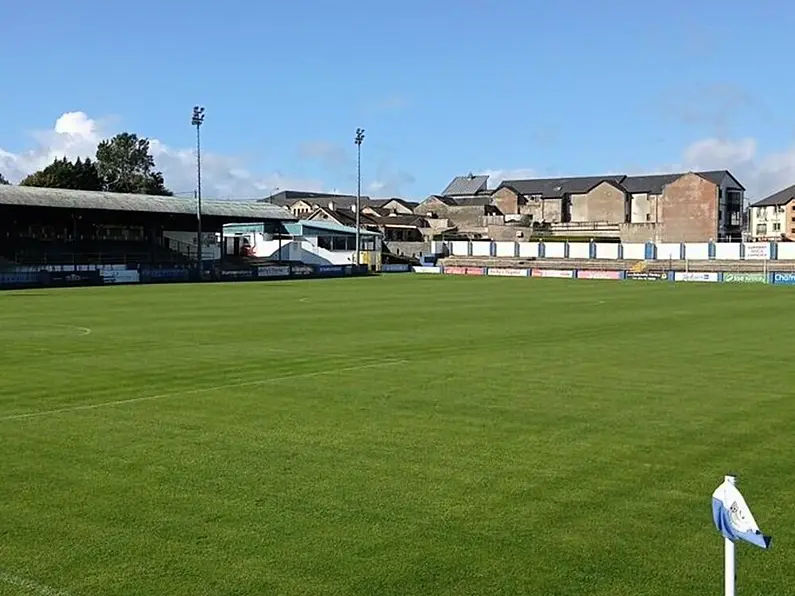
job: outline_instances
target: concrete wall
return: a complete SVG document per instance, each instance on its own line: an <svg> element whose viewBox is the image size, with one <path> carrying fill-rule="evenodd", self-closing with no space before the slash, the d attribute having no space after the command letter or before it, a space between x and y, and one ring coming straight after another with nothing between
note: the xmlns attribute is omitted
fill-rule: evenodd
<svg viewBox="0 0 795 596"><path fill-rule="evenodd" d="M492 256L492 247L493 243L490 241L471 241L471 256Z"/></svg>
<svg viewBox="0 0 795 596"><path fill-rule="evenodd" d="M718 229L718 188L715 184L696 174L691 173L683 176L665 187L660 202L659 209L660 221L665 223L664 235L656 237L658 242L700 242L709 241L717 237Z"/></svg>
<svg viewBox="0 0 795 596"><path fill-rule="evenodd" d="M470 255L470 241L453 241L448 243L447 244L451 255L466 256Z"/></svg>
<svg viewBox="0 0 795 596"><path fill-rule="evenodd" d="M741 244L737 243L715 243L715 258L721 260L740 260Z"/></svg>
<svg viewBox="0 0 795 596"><path fill-rule="evenodd" d="M642 260L646 258L646 245L641 243L630 243L622 245L623 254L623 258L629 260Z"/></svg>
<svg viewBox="0 0 795 596"><path fill-rule="evenodd" d="M492 204L496 206L502 214L516 214L520 213L520 208L525 203L524 198L509 187L503 187L492 194Z"/></svg>
<svg viewBox="0 0 795 596"><path fill-rule="evenodd" d="M682 252L682 245L678 243L661 243L656 245L656 258L662 260L680 260L682 257L681 250Z"/></svg>
<svg viewBox="0 0 795 596"><path fill-rule="evenodd" d="M549 242L544 244L544 256L547 258L564 258L566 253L566 242Z"/></svg>
<svg viewBox="0 0 795 596"><path fill-rule="evenodd" d="M429 254L431 251L431 246L430 242L410 242L388 241L384 244L393 254L411 257L417 257L422 254Z"/></svg>
<svg viewBox="0 0 795 596"><path fill-rule="evenodd" d="M777 246L777 256L778 260L795 260L795 243L779 243Z"/></svg>
<svg viewBox="0 0 795 596"><path fill-rule="evenodd" d="M627 205L627 198L626 193L608 182L602 182L586 194L571 194L571 222L595 222L622 223L626 221Z"/></svg>
<svg viewBox="0 0 795 596"><path fill-rule="evenodd" d="M702 243L626 243L620 244L589 242L504 242L479 241L449 241L445 243L451 255L462 256L499 257L508 258L538 258L543 252L543 258L602 259L651 260L681 260L685 259L693 261L714 260L795 260L795 243ZM433 249L437 255L441 248L442 242L433 242Z"/></svg>
<svg viewBox="0 0 795 596"><path fill-rule="evenodd" d="M568 258L586 259L590 258L591 246L590 242L573 242L569 243L568 250Z"/></svg>
<svg viewBox="0 0 795 596"><path fill-rule="evenodd" d="M620 245L617 243L596 243L595 252L596 250L596 258L601 259L619 259L619 253Z"/></svg>
<svg viewBox="0 0 795 596"><path fill-rule="evenodd" d="M620 224L620 238L623 243L641 243L658 241L664 234L664 224L650 222L648 223L630 223Z"/></svg>
<svg viewBox="0 0 795 596"><path fill-rule="evenodd" d="M518 247L518 243L514 242L496 242L495 255L498 257L514 257L519 256Z"/></svg>
<svg viewBox="0 0 795 596"><path fill-rule="evenodd" d="M539 256L539 242L523 242L518 244L519 256L523 258L535 258Z"/></svg>
<svg viewBox="0 0 795 596"><path fill-rule="evenodd" d="M685 258L689 260L708 260L710 251L710 243L693 243L685 245Z"/></svg>
<svg viewBox="0 0 795 596"><path fill-rule="evenodd" d="M646 193L636 193L631 196L630 215L630 223L655 223L657 219L656 214L657 196Z"/></svg>

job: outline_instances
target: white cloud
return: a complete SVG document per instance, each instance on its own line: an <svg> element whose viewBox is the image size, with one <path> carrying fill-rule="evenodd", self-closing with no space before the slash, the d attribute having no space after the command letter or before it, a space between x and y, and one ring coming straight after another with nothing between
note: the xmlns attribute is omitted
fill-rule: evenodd
<svg viewBox="0 0 795 596"><path fill-rule="evenodd" d="M675 163L665 164L651 169L640 167L619 169L620 173L635 175L691 171L719 170L728 169L746 188L748 197L753 200L760 199L795 183L795 145L783 151L765 153L759 149L759 144L756 139L746 138L731 140L715 138L708 138L694 142L685 148L679 160ZM532 168L498 169L485 170L480 173L489 176L489 187L494 188L503 180L539 177L545 177ZM564 175L576 175L576 172L569 171Z"/></svg>
<svg viewBox="0 0 795 596"><path fill-rule="evenodd" d="M735 140L724 140L712 138L698 141L686 148L683 155L683 168L689 170L728 169L746 187L748 196L752 199L760 199L795 183L795 145L783 151L766 153L759 152L757 140L750 138Z"/></svg>
<svg viewBox="0 0 795 596"><path fill-rule="evenodd" d="M70 159L94 157L98 143L119 131L109 131L109 121L91 119L85 112L66 112L59 117L51 130L34 132L32 136L36 146L17 154L0 148L0 170L11 182L17 182L27 175L46 166L57 158L66 157ZM203 195L209 198L255 198L264 196L277 189L323 190L321 181L293 179L279 172L263 175L253 173L238 159L209 152L202 152L202 179ZM150 150L155 160L157 169L163 172L167 186L174 192L192 192L196 185L196 157L193 149L173 148L156 139L150 139Z"/></svg>
<svg viewBox="0 0 795 596"><path fill-rule="evenodd" d="M540 177L537 171L531 168L518 168L516 169L489 169L479 172L479 175L485 175L489 176L488 185L489 188L495 188L502 182L506 180L515 180Z"/></svg>

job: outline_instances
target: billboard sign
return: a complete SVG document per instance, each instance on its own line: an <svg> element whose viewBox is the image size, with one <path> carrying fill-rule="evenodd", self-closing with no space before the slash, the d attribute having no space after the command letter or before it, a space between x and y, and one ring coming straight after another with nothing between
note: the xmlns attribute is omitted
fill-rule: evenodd
<svg viewBox="0 0 795 596"><path fill-rule="evenodd" d="M414 266L413 269L414 273L429 274L439 274L442 272L442 268L437 266Z"/></svg>
<svg viewBox="0 0 795 596"><path fill-rule="evenodd" d="M723 281L729 283L767 283L767 275L763 273L728 272L723 274Z"/></svg>
<svg viewBox="0 0 795 596"><path fill-rule="evenodd" d="M526 269L504 268L488 268L487 273L488 276L520 277L525 277L529 276L530 271Z"/></svg>
<svg viewBox="0 0 795 596"><path fill-rule="evenodd" d="M761 242L759 243L750 243L744 244L745 259L752 260L767 260L771 258L771 243Z"/></svg>
<svg viewBox="0 0 795 596"><path fill-rule="evenodd" d="M775 272L773 275L773 284L782 284L791 285L795 284L795 273L789 272Z"/></svg>
<svg viewBox="0 0 795 596"><path fill-rule="evenodd" d="M288 277L290 274L290 266L261 266L257 268L257 277Z"/></svg>
<svg viewBox="0 0 795 596"><path fill-rule="evenodd" d="M613 280L619 280L623 278L623 273L620 271L587 270L578 270L576 277L579 279L590 279Z"/></svg>
<svg viewBox="0 0 795 596"><path fill-rule="evenodd" d="M719 274L716 272L682 272L678 271L674 273L674 281L693 282L719 282Z"/></svg>
<svg viewBox="0 0 795 596"><path fill-rule="evenodd" d="M541 269L532 269L532 277L564 278L574 278L575 272L574 270Z"/></svg>
<svg viewBox="0 0 795 596"><path fill-rule="evenodd" d="M103 279L98 270L90 271L73 271L67 272L45 271L40 273L42 282L46 285L61 286L87 286L102 285Z"/></svg>
<svg viewBox="0 0 795 596"><path fill-rule="evenodd" d="M221 271L220 276L222 280L233 281L252 279L254 276L254 272L249 269L244 270L233 270Z"/></svg>
<svg viewBox="0 0 795 596"><path fill-rule="evenodd" d="M313 267L308 265L291 265L290 268L291 274L294 276L309 276L313 275L315 271Z"/></svg>
<svg viewBox="0 0 795 596"><path fill-rule="evenodd" d="M626 271L626 279L630 280L649 281L664 281L668 280L668 273L663 271Z"/></svg>
<svg viewBox="0 0 795 596"><path fill-rule="evenodd" d="M104 270L101 274L105 284L119 284L140 283L140 273L136 270Z"/></svg>

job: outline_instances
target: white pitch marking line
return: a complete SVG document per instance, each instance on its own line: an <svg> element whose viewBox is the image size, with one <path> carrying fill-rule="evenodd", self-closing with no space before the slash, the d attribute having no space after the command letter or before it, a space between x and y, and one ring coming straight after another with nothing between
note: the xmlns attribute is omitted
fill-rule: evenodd
<svg viewBox="0 0 795 596"><path fill-rule="evenodd" d="M0 417L0 421L24 419L76 411L88 410L146 401L152 401L175 397L207 393L220 390L254 386L287 380L307 378L343 372L348 372L407 363L407 360L390 360L377 363L296 374L251 381L211 386L169 393L91 404Z"/></svg>
<svg viewBox="0 0 795 596"><path fill-rule="evenodd" d="M74 329L80 331L79 337L86 336L92 334L92 329L85 327L73 325L55 324L54 327L67 328Z"/></svg>
<svg viewBox="0 0 795 596"><path fill-rule="evenodd" d="M27 590L40 596L70 596L67 592L59 590L53 588L19 576L0 571L0 583L4 583Z"/></svg>

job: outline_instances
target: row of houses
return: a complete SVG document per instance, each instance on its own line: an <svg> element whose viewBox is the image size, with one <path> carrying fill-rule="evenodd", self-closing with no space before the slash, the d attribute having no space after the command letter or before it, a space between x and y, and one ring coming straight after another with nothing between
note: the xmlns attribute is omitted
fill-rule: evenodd
<svg viewBox="0 0 795 596"><path fill-rule="evenodd" d="M745 206L745 188L728 169L640 176L617 175L505 180L489 189L489 177L484 175L456 176L440 193L431 195L419 203L398 198L376 199L366 196L361 199L360 223L363 228L382 233L386 248L397 254L416 256L433 240L456 239L528 240L547 237L561 239L597 239L606 241L667 243L673 242L739 241L743 239L776 240L795 240L795 186L755 203L750 210L750 227ZM289 208L298 217L354 227L356 196L284 190L263 200Z"/></svg>

